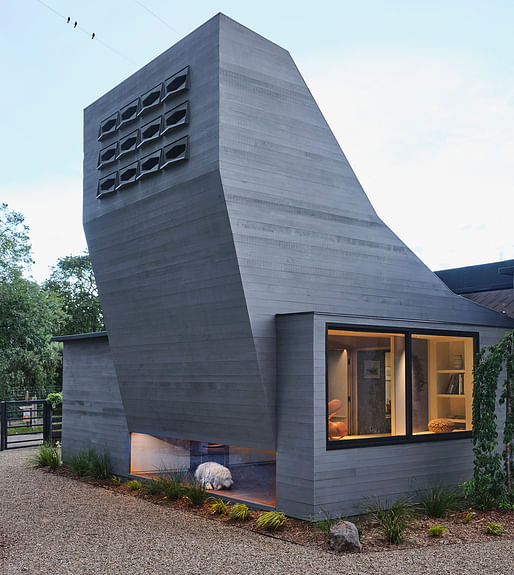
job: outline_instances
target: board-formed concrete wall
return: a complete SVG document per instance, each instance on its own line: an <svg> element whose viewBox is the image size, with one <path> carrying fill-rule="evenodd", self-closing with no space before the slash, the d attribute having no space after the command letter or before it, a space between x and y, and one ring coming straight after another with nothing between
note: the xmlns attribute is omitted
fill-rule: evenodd
<svg viewBox="0 0 514 575"><path fill-rule="evenodd" d="M108 452L113 473L125 476L129 475L129 436L117 379L106 333L100 333L78 338L70 337L55 338L64 342L63 369L63 419L62 434L63 456L64 461L68 461L71 455L82 452L92 447L100 454Z"/></svg>

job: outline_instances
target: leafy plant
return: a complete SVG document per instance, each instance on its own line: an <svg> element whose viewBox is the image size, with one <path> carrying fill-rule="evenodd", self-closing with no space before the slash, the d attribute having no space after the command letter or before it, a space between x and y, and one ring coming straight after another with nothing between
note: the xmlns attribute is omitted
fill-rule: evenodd
<svg viewBox="0 0 514 575"><path fill-rule="evenodd" d="M431 526L428 530L428 535L431 537L440 537L445 534L448 530L446 526L438 524Z"/></svg>
<svg viewBox="0 0 514 575"><path fill-rule="evenodd" d="M46 402L52 406L52 408L56 414L58 414L62 412L62 392L56 392L52 393L49 393L46 398Z"/></svg>
<svg viewBox="0 0 514 575"><path fill-rule="evenodd" d="M474 512L468 512L463 520L464 524L468 524L473 518L477 514Z"/></svg>
<svg viewBox="0 0 514 575"><path fill-rule="evenodd" d="M274 511L269 511L261 514L256 521L256 527L262 529L272 531L276 530L285 524L287 520L285 514L280 512Z"/></svg>
<svg viewBox="0 0 514 575"><path fill-rule="evenodd" d="M514 464L512 460L514 432L514 331L505 335L497 344L486 347L477 354L473 385L473 436L474 468L472 480L466 484L466 495L473 505L481 509L498 508L509 508L513 502L512 478L514 471ZM498 383L501 371L505 366L506 376L500 394L500 403L505 405L505 420L503 436L504 451L500 453L497 448L496 402Z"/></svg>
<svg viewBox="0 0 514 575"><path fill-rule="evenodd" d="M420 503L428 517L443 517L447 512L455 510L457 506L458 497L458 493L455 488L436 486L419 495Z"/></svg>
<svg viewBox="0 0 514 575"><path fill-rule="evenodd" d="M502 523L498 523L492 522L487 525L484 530L486 534L491 535L497 536L501 535L505 533L505 529Z"/></svg>
<svg viewBox="0 0 514 575"><path fill-rule="evenodd" d="M227 513L229 509L229 505L224 501L220 498L210 497L206 500L212 503L210 507L212 513L222 515Z"/></svg>
<svg viewBox="0 0 514 575"><path fill-rule="evenodd" d="M382 500L376 497L376 500L370 501L366 506L366 512L372 516L379 524L381 531L389 543L397 544L402 542L404 533L406 529L410 524L414 510L414 506L410 500L405 498L399 498L391 503L386 500Z"/></svg>
<svg viewBox="0 0 514 575"><path fill-rule="evenodd" d="M136 491L140 489L141 487L141 483L137 480L132 480L127 482L127 488L131 491Z"/></svg>
<svg viewBox="0 0 514 575"><path fill-rule="evenodd" d="M237 521L244 521L248 520L250 515L249 508L245 504L237 503L232 506L229 513L229 516Z"/></svg>
<svg viewBox="0 0 514 575"><path fill-rule="evenodd" d="M38 451L31 459L32 464L36 467L49 467L54 470L58 468L61 461L60 457L60 453L58 447L50 442L45 442L43 445L39 446Z"/></svg>
<svg viewBox="0 0 514 575"><path fill-rule="evenodd" d="M121 484L121 478L115 475L113 475L111 479L112 484L117 486Z"/></svg>
<svg viewBox="0 0 514 575"><path fill-rule="evenodd" d="M191 501L192 505L196 506L201 505L204 501L206 497L206 488L204 484L196 481L184 487L185 493L184 493Z"/></svg>

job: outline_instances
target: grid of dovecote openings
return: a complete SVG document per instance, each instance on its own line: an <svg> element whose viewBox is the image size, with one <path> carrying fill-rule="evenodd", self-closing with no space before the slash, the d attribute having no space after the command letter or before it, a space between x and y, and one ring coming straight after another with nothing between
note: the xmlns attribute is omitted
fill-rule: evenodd
<svg viewBox="0 0 514 575"><path fill-rule="evenodd" d="M187 135L167 144L163 138L169 139L180 128L189 124L189 100L175 106L176 96L188 90L190 82L190 68L187 66L111 115L100 123L98 141L108 144L99 151L97 168L100 173L96 198L103 198L152 174L186 160L189 155L189 144ZM151 112L155 112L161 107L161 114L146 122ZM145 150L151 147L153 151L145 155ZM156 142L160 147L155 150Z"/></svg>

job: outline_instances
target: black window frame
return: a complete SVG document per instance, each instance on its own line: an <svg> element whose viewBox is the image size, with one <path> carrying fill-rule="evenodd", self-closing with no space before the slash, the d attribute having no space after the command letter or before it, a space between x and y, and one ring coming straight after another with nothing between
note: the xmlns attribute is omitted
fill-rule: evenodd
<svg viewBox="0 0 514 575"><path fill-rule="evenodd" d="M327 450L332 450L371 446L392 445L396 444L467 439L472 438L472 430L453 432L413 435L412 430L412 335L427 335L457 337L467 337L473 339L473 366L476 361L476 356L479 350L479 332L456 330L394 327L385 326L346 324L327 322L325 326L325 437ZM386 436L337 440L329 440L328 411L328 334L329 330L334 330L405 335L405 371L406 431L405 435Z"/></svg>

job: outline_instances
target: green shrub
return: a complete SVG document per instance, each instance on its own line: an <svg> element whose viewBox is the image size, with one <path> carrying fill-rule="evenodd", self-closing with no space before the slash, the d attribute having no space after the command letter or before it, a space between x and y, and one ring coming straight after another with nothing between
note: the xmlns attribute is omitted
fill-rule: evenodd
<svg viewBox="0 0 514 575"><path fill-rule="evenodd" d="M197 482L196 481L192 483L184 486L185 494L190 500L193 505L197 506L201 505L204 501L206 497L206 488L203 483Z"/></svg>
<svg viewBox="0 0 514 575"><path fill-rule="evenodd" d="M237 521L244 521L248 520L250 515L248 507L244 504L240 503L237 503L232 506L229 513L229 516Z"/></svg>
<svg viewBox="0 0 514 575"><path fill-rule="evenodd" d="M419 496L420 502L426 514L430 517L443 517L447 512L455 510L457 506L458 497L458 493L455 488L451 488L438 486L430 489Z"/></svg>
<svg viewBox="0 0 514 575"><path fill-rule="evenodd" d="M107 479L110 474L110 466L109 455L105 452L99 455L94 448L90 448L89 450L77 453L70 458L68 464L73 474L79 477L89 476L98 479Z"/></svg>
<svg viewBox="0 0 514 575"><path fill-rule="evenodd" d="M136 491L140 489L141 489L141 483L137 480L132 480L127 482L127 488L131 491Z"/></svg>
<svg viewBox="0 0 514 575"><path fill-rule="evenodd" d="M49 467L54 470L58 468L61 462L60 457L60 453L58 447L50 442L45 442L43 445L39 446L38 451L31 459L31 463L36 467Z"/></svg>
<svg viewBox="0 0 514 575"><path fill-rule="evenodd" d="M121 480L119 476L113 475L111 479L112 484L116 486L119 486L121 484Z"/></svg>
<svg viewBox="0 0 514 575"><path fill-rule="evenodd" d="M227 513L229 509L229 505L224 501L220 498L210 497L206 500L211 502L210 510L214 514L218 514L222 515Z"/></svg>
<svg viewBox="0 0 514 575"><path fill-rule="evenodd" d="M428 535L431 537L440 537L445 534L448 530L446 526L438 524L434 525L428 529Z"/></svg>
<svg viewBox="0 0 514 575"><path fill-rule="evenodd" d="M497 536L501 535L506 532L502 523L493 523L495 522L488 524L485 528L485 533L489 535L493 535Z"/></svg>
<svg viewBox="0 0 514 575"><path fill-rule="evenodd" d="M273 531L279 528L284 525L287 520L286 516L282 513L275 511L269 511L261 514L258 518L256 522L256 527L266 530Z"/></svg>
<svg viewBox="0 0 514 575"><path fill-rule="evenodd" d="M379 498L368 503L365 509L379 524L382 533L390 544L397 544L402 542L404 533L406 529L410 524L414 510L414 506L411 501L405 498L400 498L391 503L386 500L382 500Z"/></svg>

